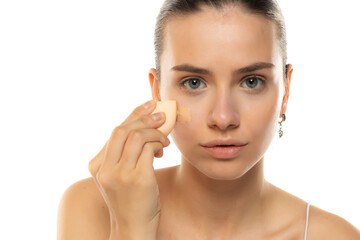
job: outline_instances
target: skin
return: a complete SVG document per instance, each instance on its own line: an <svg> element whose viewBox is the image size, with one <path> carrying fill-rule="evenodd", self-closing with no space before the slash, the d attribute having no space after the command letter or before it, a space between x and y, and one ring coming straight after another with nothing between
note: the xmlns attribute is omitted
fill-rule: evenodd
<svg viewBox="0 0 360 240"><path fill-rule="evenodd" d="M159 100L175 99L179 105L190 108L192 122L186 123L177 123L171 134L173 140L181 152L181 165L167 171L167 179L161 187L166 196L162 196L164 208L160 234L166 239L173 235L188 233L188 239L196 237L200 239L270 239L275 236L279 239L301 239L304 235L306 202L279 189L264 180L264 155L277 131L278 119L286 112L293 67L289 65L288 78L283 81L282 58L275 25L261 16L248 13L238 7L227 7L221 12L211 8L206 8L200 13L189 16L173 18L167 23L165 49L161 59L161 78L159 86L155 69L151 69L149 74L153 98ZM236 139L248 144L245 150L236 158L224 161L212 157L204 152L201 145L211 140L228 138ZM269 63L274 66L242 74L232 74L236 70L259 62ZM187 64L211 71L211 74L201 74L184 71L173 71L172 67ZM246 85L245 79L254 74L265 80L264 84ZM181 87L180 83L191 77L200 80L192 89L190 84Z"/></svg>
<svg viewBox="0 0 360 240"><path fill-rule="evenodd" d="M271 187L264 179L263 168L264 155L276 132L279 118L286 111L292 68L289 68L290 74L285 89L283 80L281 55L273 23L257 15L245 14L238 8L227 8L221 13L208 7L204 12L186 17L173 18L168 24L164 53L161 57L162 80L159 87L154 69L150 70L150 81L154 98L158 100L175 99L179 105L190 108L192 122L184 124L176 124L171 136L182 154L181 167L176 169L173 183L175 187L173 205L178 207L173 215L177 219L187 219L184 223L191 233L207 239L211 236L229 238L255 236L261 237L267 233L259 232L257 225L262 218L261 225L266 226L272 222ZM248 144L244 152L234 159L225 161L214 158L204 152L200 145L214 139L229 139L236 139ZM211 71L213 74L196 74L186 71L173 71L173 66L188 64ZM232 74L236 70L259 62L270 63L272 67L241 74ZM188 87L181 87L179 81L194 76L204 84L196 85L196 91ZM265 81L248 86L244 80L251 75L261 76ZM192 226L198 226L195 230Z"/></svg>
<svg viewBox="0 0 360 240"><path fill-rule="evenodd" d="M249 13L238 7L228 7L221 11L205 7L201 13L171 18L166 28L165 47L161 60L161 79L159 84L155 69L150 69L149 76L153 99L160 100L176 100L179 105L190 108L192 121L185 123L176 123L171 135L174 142L181 152L181 165L155 170L156 180L158 184L161 204L161 214L157 238L159 240L196 239L277 239L304 239L306 202L278 188L264 179L264 155L277 131L278 122L282 114L286 112L293 66L289 65L288 77L284 82L282 70L283 65L277 38L275 25L261 16ZM72 185L65 193L59 207L58 232L58 239L105 239L109 239L110 229L109 210L93 179L87 178ZM360 239L360 232L344 219L311 205L308 234L308 239ZM233 138L248 144L242 153L235 158L228 160L216 159L204 152L201 145L211 140ZM170 70L174 67L185 63L211 71L212 75ZM274 67L259 69L248 73L232 74L234 70L248 66L258 62L270 63ZM191 89L189 84L182 87L180 83L189 77L200 79L201 84ZM266 82L247 85L245 79L255 75ZM59 237L69 235L78 237Z"/></svg>

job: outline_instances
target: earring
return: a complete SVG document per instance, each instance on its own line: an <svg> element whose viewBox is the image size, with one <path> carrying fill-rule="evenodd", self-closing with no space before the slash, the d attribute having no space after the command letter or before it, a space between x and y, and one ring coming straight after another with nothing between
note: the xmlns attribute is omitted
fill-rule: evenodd
<svg viewBox="0 0 360 240"><path fill-rule="evenodd" d="M279 122L280 127L279 132L279 137L281 138L283 136L282 125L282 121L283 123L286 119L286 115L284 114L282 114L282 118L281 122Z"/></svg>

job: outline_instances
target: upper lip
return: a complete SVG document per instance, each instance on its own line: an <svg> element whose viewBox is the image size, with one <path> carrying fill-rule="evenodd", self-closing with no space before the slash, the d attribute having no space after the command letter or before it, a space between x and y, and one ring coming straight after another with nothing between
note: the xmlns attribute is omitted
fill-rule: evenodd
<svg viewBox="0 0 360 240"><path fill-rule="evenodd" d="M230 146L228 145L241 146L245 145L247 144L234 139L228 139L224 140L220 139L216 139L208 142L204 144L200 144L204 147L213 147L221 145L225 145Z"/></svg>

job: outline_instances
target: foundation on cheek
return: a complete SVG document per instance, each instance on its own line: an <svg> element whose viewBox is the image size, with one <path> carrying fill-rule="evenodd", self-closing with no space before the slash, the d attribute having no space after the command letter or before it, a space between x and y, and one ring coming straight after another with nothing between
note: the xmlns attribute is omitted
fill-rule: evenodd
<svg viewBox="0 0 360 240"><path fill-rule="evenodd" d="M186 123L191 121L191 117L190 110L188 107L184 107L184 106L177 105L177 122L182 123Z"/></svg>

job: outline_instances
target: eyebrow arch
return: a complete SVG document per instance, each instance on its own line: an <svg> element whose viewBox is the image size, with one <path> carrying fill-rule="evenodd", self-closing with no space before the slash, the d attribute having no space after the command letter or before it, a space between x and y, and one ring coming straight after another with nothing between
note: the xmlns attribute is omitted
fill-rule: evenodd
<svg viewBox="0 0 360 240"><path fill-rule="evenodd" d="M236 70L231 74L235 75L238 74L242 74L252 72L258 70L267 68L271 68L275 67L275 65L271 63L263 62L257 62L248 66L243 67ZM213 75L213 72L209 70L201 68L199 68L189 64L180 64L182 65L178 65L171 68L171 70L176 71L182 71L189 72L197 74L209 75Z"/></svg>

